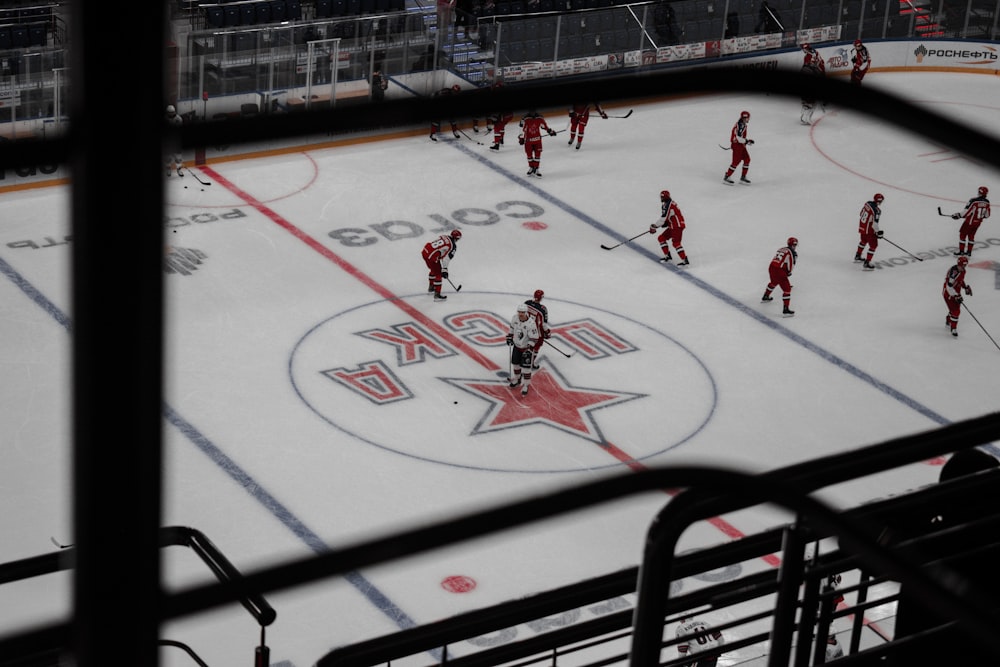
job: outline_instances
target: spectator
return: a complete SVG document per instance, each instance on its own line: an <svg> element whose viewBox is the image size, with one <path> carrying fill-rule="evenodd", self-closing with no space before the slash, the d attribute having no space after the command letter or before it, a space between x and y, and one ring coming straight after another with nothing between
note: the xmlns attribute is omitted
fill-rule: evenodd
<svg viewBox="0 0 1000 667"><path fill-rule="evenodd" d="M654 10L654 24L655 30L662 42L662 45L669 45L679 43L675 28L675 12L670 2L664 0L657 5Z"/></svg>
<svg viewBox="0 0 1000 667"><path fill-rule="evenodd" d="M381 63L376 63L375 69L372 74L371 81L371 98L373 102L382 102L385 98L385 92L388 85L388 81L386 77L381 71Z"/></svg>
<svg viewBox="0 0 1000 667"><path fill-rule="evenodd" d="M929 533L950 529L996 512L1000 498L1000 483L974 498L954 497L943 503L918 509L911 515L894 524L883 533L882 541L893 544ZM973 531L963 534L950 535L947 539L947 551L953 555L937 561L963 576L965 581L952 583L952 587L960 583L979 590L984 595L998 601L1000 589L992 573L1000 551L992 534L984 531ZM982 651L966 637L959 626L951 626L936 634L931 641L905 647L889 661L891 665L934 665L951 663L959 651L963 664L995 664L996 657ZM933 608L925 606L902 585L900 592L895 629L895 639L931 629L949 620L938 615ZM978 449L967 449L954 454L941 469L938 482L943 483L1000 466L996 458Z"/></svg>
<svg viewBox="0 0 1000 667"><path fill-rule="evenodd" d="M437 28L438 34L442 39L447 36L447 32L451 25L454 19L456 0L437 0L436 4L437 14Z"/></svg>
<svg viewBox="0 0 1000 667"><path fill-rule="evenodd" d="M768 5L767 0L763 0L759 12L759 17L758 22L755 28L755 33L770 33L782 31L783 29L778 12Z"/></svg>

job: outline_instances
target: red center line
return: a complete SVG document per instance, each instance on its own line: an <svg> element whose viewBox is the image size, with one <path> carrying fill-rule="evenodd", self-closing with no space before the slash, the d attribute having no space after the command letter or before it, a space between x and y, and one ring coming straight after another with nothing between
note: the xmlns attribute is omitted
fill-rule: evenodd
<svg viewBox="0 0 1000 667"><path fill-rule="evenodd" d="M218 183L242 199L248 204L330 261L415 319L489 371L494 372L500 369L499 365L426 316L419 310L401 299L355 266L344 259L260 201L209 167L201 166L201 170Z"/></svg>
<svg viewBox="0 0 1000 667"><path fill-rule="evenodd" d="M494 372L500 369L499 365L429 318L416 308L402 300L375 280L344 259L260 201L206 165L200 165L200 169L213 180L243 200L249 205L327 259L415 319L488 370ZM613 457L636 471L647 470L645 466L614 444L605 440L600 446ZM716 517L706 521L728 537L735 540L742 539L746 535L723 519ZM774 555L766 555L763 560L774 567L780 566L780 560ZM668 491L668 495L676 495L677 491Z"/></svg>

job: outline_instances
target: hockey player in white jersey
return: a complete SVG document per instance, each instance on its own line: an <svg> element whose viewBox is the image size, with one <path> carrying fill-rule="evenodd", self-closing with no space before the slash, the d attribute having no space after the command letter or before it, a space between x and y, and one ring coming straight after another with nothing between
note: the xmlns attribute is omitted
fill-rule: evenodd
<svg viewBox="0 0 1000 667"><path fill-rule="evenodd" d="M517 307L517 311L511 320L511 329L506 338L506 342L511 348L511 363L513 367L513 374L508 385L512 388L521 386L521 395L527 395L532 377L532 361L536 344L540 339L540 333L535 320L531 315L527 304L523 303Z"/></svg>

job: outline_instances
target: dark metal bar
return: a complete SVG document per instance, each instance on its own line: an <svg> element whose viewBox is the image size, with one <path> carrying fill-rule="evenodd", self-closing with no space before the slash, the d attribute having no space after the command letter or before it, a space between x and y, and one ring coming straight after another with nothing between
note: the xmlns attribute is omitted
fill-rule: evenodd
<svg viewBox="0 0 1000 667"><path fill-rule="evenodd" d="M164 66L166 3L108 0L98 11L83 0L71 0L71 52L73 63L70 108L72 248L72 347L73 519L76 560L73 582L72 654L78 667L155 667L158 663L158 634L160 589L159 530L161 507L162 347L162 266ZM108 254L112 243L128 238L128 251ZM128 53L122 51L122 37L130 36Z"/></svg>

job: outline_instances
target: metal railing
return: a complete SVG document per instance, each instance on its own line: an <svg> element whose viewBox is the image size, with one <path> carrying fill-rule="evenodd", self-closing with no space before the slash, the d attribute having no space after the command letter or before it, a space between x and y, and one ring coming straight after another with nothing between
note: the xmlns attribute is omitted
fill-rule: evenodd
<svg viewBox="0 0 1000 667"><path fill-rule="evenodd" d="M948 38L994 40L999 35L1000 0L968 0L959 5L938 0L776 0L765 5L762 0L682 0L613 4L608 0L579 0L556 11L551 1L534 3L532 12L522 0L482 4L458 26L437 27L433 8L353 16L314 18L226 28L210 28L196 9L173 25L184 26L182 45L171 52L168 99L188 102L192 113L204 118L236 116L244 104L256 104L259 113L294 110L318 98L320 105L369 100L372 73L378 70L398 83L393 89L407 95L430 95L446 82L427 73L448 71L476 86L504 77L505 81L650 67L666 62L717 59L736 52L764 51L810 41L897 38ZM67 117L70 77L58 74L66 70L68 51L63 43L52 38L46 47L0 49L0 122L19 122L22 137L59 129ZM19 139L16 125L4 136Z"/></svg>

